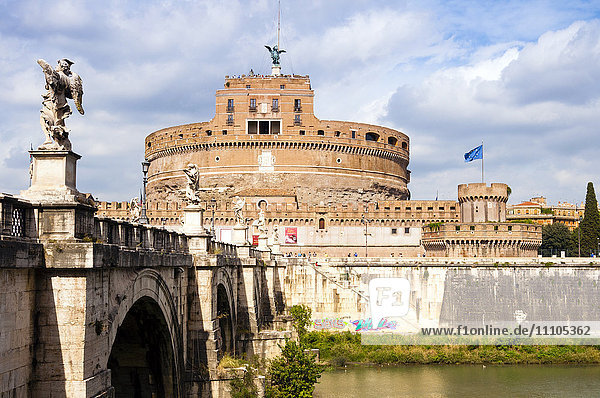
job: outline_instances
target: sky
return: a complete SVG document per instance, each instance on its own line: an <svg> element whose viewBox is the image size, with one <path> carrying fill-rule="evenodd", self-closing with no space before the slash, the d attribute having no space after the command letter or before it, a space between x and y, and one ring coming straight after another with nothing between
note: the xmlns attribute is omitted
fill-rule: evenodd
<svg viewBox="0 0 600 398"><path fill-rule="evenodd" d="M282 73L310 75L315 95L315 115L321 119L373 123L403 131L411 140L410 162L412 199L456 199L458 183L481 182L481 160L465 163L463 154L484 142L485 182L505 182L512 188L511 204L542 194L551 203L584 201L587 181L600 188L600 1L477 1L281 0ZM214 114L214 93L224 83L224 76L248 73L270 73L270 57L263 45L276 43L277 0L232 1L62 1L0 1L0 192L17 194L29 186L28 151L45 140L38 120L45 80L36 60L41 58L53 65L62 57L76 62L71 69L83 78L85 116L74 113L67 122L74 151L82 155L77 172L78 190L92 193L97 200L120 201L139 195L145 135L164 127L210 120Z"/></svg>

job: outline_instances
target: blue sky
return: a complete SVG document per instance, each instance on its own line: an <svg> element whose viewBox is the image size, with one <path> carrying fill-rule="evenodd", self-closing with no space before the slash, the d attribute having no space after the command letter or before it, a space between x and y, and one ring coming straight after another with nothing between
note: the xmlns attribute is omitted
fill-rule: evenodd
<svg viewBox="0 0 600 398"><path fill-rule="evenodd" d="M457 184L480 181L480 162L463 163L462 154L485 141L486 181L507 182L513 190L512 204L540 194L552 201L583 201L588 180L600 187L600 136L600 1L405 1L331 0L293 2L282 0L282 67L284 73L309 74L316 94L315 107L317 118L376 123L401 130L411 138L410 187L414 199L455 199ZM102 200L125 200L138 195L144 137L151 132L169 126L211 119L214 113L214 91L222 86L225 75L247 73L251 68L258 73L268 73L270 58L263 45L276 42L277 1L263 1L4 1L0 0L0 108L0 192L16 193L28 187L28 148L44 142L38 119L44 78L35 59L42 58L53 64L64 56L76 62L72 69L83 77L85 117L75 113L67 122L75 151L82 155L78 170L78 188Z"/></svg>

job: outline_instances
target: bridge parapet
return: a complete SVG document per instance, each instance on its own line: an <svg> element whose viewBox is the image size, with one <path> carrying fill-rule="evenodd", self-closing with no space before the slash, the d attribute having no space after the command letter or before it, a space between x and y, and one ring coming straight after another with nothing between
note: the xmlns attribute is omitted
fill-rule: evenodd
<svg viewBox="0 0 600 398"><path fill-rule="evenodd" d="M0 194L0 235L3 240L11 239L18 240L26 240L37 239L38 235L36 226L33 206L30 202L13 196L8 194Z"/></svg>

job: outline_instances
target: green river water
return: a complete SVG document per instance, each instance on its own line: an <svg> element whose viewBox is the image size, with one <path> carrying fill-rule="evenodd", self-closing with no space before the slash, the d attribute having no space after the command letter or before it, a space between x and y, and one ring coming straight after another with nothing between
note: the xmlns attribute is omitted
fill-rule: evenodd
<svg viewBox="0 0 600 398"><path fill-rule="evenodd" d="M323 373L319 383L315 389L314 398L351 398L424 397L437 398L468 397L600 397L600 366L556 366L534 365L466 365L438 366L434 365L420 365L397 367L350 367L345 370L339 370Z"/></svg>

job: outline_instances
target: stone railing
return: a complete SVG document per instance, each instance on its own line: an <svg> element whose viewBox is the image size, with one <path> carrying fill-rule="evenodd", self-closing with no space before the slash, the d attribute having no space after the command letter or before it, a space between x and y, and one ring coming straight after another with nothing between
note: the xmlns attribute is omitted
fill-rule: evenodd
<svg viewBox="0 0 600 398"><path fill-rule="evenodd" d="M212 254L221 255L227 257L237 257L237 246L233 244L217 241L211 239L209 242L209 253Z"/></svg>
<svg viewBox="0 0 600 398"><path fill-rule="evenodd" d="M37 239L38 235L33 206L28 201L6 194L0 194L0 235L2 239Z"/></svg>
<svg viewBox="0 0 600 398"><path fill-rule="evenodd" d="M123 247L149 249L159 250L167 252L187 252L188 247L187 236L181 233L167 230L161 227L155 227L103 217L94 217L94 224L95 235L89 239L108 244L115 244Z"/></svg>

